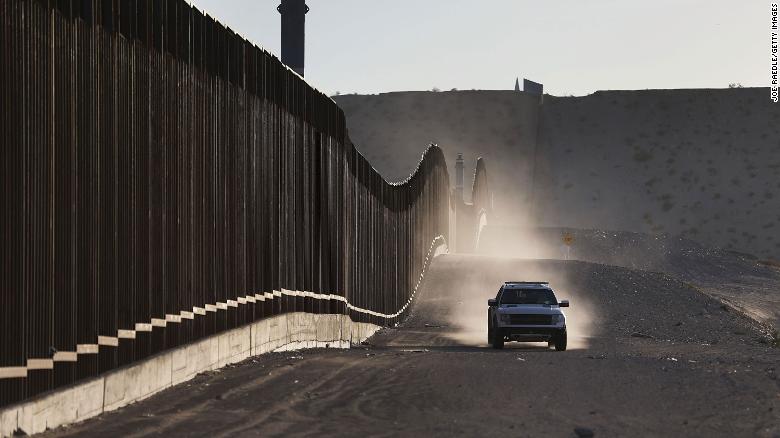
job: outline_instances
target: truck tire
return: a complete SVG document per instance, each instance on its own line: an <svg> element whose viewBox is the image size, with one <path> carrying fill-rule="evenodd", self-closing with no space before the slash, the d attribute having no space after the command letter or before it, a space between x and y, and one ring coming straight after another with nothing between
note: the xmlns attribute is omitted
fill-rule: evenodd
<svg viewBox="0 0 780 438"><path fill-rule="evenodd" d="M556 351L565 351L567 348L567 333L565 330L561 332L555 337L555 347Z"/></svg>
<svg viewBox="0 0 780 438"><path fill-rule="evenodd" d="M491 343L493 348L496 349L503 349L504 345L504 339L503 334L500 328L496 329L494 329L493 338Z"/></svg>

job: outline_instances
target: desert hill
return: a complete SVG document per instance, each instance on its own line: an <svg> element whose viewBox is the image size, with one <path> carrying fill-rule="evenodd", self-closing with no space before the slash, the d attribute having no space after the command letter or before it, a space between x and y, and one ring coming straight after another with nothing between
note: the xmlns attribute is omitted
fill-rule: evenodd
<svg viewBox="0 0 780 438"><path fill-rule="evenodd" d="M521 92L501 91L408 92L364 96L358 95L336 96L335 100L345 111L351 139L387 179L403 179L413 168L427 144L434 141L444 149L451 164L458 152L463 152L468 165L479 155L486 159L497 212L504 224L619 230L653 234L679 235L703 243L768 258L780 258L780 177L780 105L771 104L768 88L733 89L604 91L581 97L557 97L545 95L543 99Z"/></svg>

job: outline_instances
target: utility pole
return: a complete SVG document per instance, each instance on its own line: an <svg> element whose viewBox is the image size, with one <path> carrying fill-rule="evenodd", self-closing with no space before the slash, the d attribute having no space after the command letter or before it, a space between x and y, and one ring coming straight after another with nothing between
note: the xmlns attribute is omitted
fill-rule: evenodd
<svg viewBox="0 0 780 438"><path fill-rule="evenodd" d="M304 0L282 0L281 4L276 8L281 15L282 62L292 69L302 77L304 76L305 40L305 16L309 9Z"/></svg>

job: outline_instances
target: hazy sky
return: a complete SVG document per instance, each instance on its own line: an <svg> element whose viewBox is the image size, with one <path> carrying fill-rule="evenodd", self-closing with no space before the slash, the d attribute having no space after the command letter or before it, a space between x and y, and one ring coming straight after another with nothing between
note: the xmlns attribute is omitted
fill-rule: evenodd
<svg viewBox="0 0 780 438"><path fill-rule="evenodd" d="M546 92L557 95L581 95L604 89L684 88L724 88L734 81L747 86L769 86L769 0L553 0L306 0L311 10L307 16L306 78L312 84L326 93L376 93L389 91L443 89L510 89L518 76L544 83ZM278 55L280 51L280 17L276 10L279 0L193 0L191 2L253 42Z"/></svg>

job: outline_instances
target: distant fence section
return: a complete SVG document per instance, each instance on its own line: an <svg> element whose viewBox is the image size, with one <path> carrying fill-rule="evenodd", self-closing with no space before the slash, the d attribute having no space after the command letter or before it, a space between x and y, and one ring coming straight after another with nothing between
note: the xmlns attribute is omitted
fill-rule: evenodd
<svg viewBox="0 0 780 438"><path fill-rule="evenodd" d="M343 313L358 321L388 326L403 318L434 246L448 241L452 216L448 171L441 149L431 145L410 178L395 185L385 182L346 138L344 115L332 100L307 85L274 57L180 0L62 1L0 0L0 234L0 404L9 404L213 334L285 312Z"/></svg>
<svg viewBox="0 0 780 438"><path fill-rule="evenodd" d="M471 202L464 202L461 196L453 196L452 206L456 210L454 225L451 225L451 230L457 231L453 237L454 241L451 246L458 252L469 253L477 251L482 230L488 223L488 218L493 216L492 193L489 188L487 172L485 162L481 157L477 161L472 180L471 197Z"/></svg>

